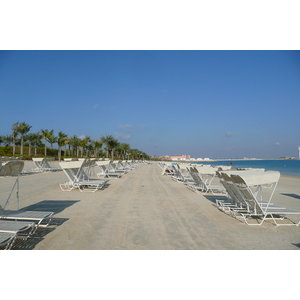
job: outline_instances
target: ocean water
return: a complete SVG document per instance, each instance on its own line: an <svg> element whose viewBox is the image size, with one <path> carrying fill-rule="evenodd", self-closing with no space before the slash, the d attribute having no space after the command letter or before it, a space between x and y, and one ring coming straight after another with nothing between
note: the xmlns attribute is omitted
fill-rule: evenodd
<svg viewBox="0 0 300 300"><path fill-rule="evenodd" d="M231 161L232 163L232 169L241 168L263 168L267 171L272 170L278 171L282 174L298 176L300 176L300 160L227 160L225 161L218 161L203 163L204 164L209 164L213 166L216 165L229 165Z"/></svg>

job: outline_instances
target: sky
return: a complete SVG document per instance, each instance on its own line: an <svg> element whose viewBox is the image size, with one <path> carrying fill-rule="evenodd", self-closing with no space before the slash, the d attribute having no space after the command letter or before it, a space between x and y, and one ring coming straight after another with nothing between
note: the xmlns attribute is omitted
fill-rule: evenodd
<svg viewBox="0 0 300 300"><path fill-rule="evenodd" d="M71 136L89 136L96 141L105 134L113 135L120 142L125 143L150 155L190 155L196 158L277 158L283 156L298 156L297 148L300 143L299 127L300 89L300 51L210 51L206 50L176 51L120 51L4 51L0 51L0 74L1 124L0 135L11 134L12 123L24 121L33 127L30 132L37 132L42 129L54 130L54 135L61 131Z"/></svg>

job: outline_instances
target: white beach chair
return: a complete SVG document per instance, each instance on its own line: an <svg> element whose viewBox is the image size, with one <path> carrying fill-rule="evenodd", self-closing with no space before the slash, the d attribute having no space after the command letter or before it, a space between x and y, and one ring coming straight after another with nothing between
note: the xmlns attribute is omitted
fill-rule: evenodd
<svg viewBox="0 0 300 300"><path fill-rule="evenodd" d="M193 167L190 167L189 172L190 170L190 174L193 180L193 182L189 183L186 184L187 188L188 188L197 193L198 194L204 190L204 187L198 173Z"/></svg>
<svg viewBox="0 0 300 300"><path fill-rule="evenodd" d="M230 176L226 173L221 172L217 171L216 173L220 179L221 184L223 185L227 193L227 200L224 200L216 199L216 204L218 208L224 212L229 212L232 216L236 217L236 213L239 212L249 212L249 207L248 203L244 200L243 196L240 192L239 190L233 182Z"/></svg>
<svg viewBox="0 0 300 300"><path fill-rule="evenodd" d="M2 247L6 250L12 249L11 248L16 238L16 233L6 232L0 232L0 246Z"/></svg>
<svg viewBox="0 0 300 300"><path fill-rule="evenodd" d="M271 200L272 198L279 180L280 174L278 171L268 171L264 172L253 172L253 174L245 173L246 174L236 175L232 174L231 176L232 180L238 188L244 199L248 203L249 211L245 213L243 212L240 213L246 224L251 225L261 225L266 220L272 220L277 226L288 225L294 225L298 226L300 224L300 220L295 221L291 219L291 216L299 218L300 216L300 212L295 211L282 207L276 206L271 204ZM261 188L266 185L270 187L270 192L269 199L262 204L258 199L260 194ZM254 220L254 223L248 221L251 219Z"/></svg>
<svg viewBox="0 0 300 300"><path fill-rule="evenodd" d="M24 162L23 161L19 161L19 163L22 163L22 168L18 167L18 176L15 181L9 194L2 208L1 204L0 207L0 219L3 220L27 221L31 221L34 222L37 227L44 227L48 226L51 220L54 213L55 212L41 211L29 211L19 210L19 181L20 175L24 166ZM16 190L16 194L18 210L6 210L6 208L9 202L14 191L15 190Z"/></svg>
<svg viewBox="0 0 300 300"><path fill-rule="evenodd" d="M179 170L179 166L178 165L174 165L173 168L174 172L171 177L174 181L179 182L184 182L184 178L182 174Z"/></svg>
<svg viewBox="0 0 300 300"><path fill-rule="evenodd" d="M254 170L240 170L242 171L217 172L217 174L221 180L221 182L225 188L227 193L228 198L227 201L216 199L216 203L219 208L224 211L230 212L232 216L238 218L238 213L242 212L246 213L250 212L251 209L243 194L238 187L232 180L232 179L229 175L235 174L236 175L244 175L248 173L251 175ZM278 207L273 205L273 203L259 199L258 201L260 205L264 207L269 206L274 208ZM263 184L255 186L254 194L258 197L264 186Z"/></svg>
<svg viewBox="0 0 300 300"><path fill-rule="evenodd" d="M190 172L187 168L187 164L183 165L178 165L178 171L180 174L182 178L183 182L192 182L194 181L192 176L191 176Z"/></svg>
<svg viewBox="0 0 300 300"><path fill-rule="evenodd" d="M89 177L89 175L94 167L96 162L89 159L84 159L86 160L81 161L61 162L59 163L61 167L66 175L69 181L59 184L62 191L70 191L74 189L78 189L82 192L84 191L91 192L95 192L100 189L101 189L107 184L109 180L99 179L93 179Z"/></svg>
<svg viewBox="0 0 300 300"><path fill-rule="evenodd" d="M32 158L33 162L35 166L36 167L31 170L34 172L43 172L43 159L45 158Z"/></svg>
<svg viewBox="0 0 300 300"><path fill-rule="evenodd" d="M16 161L9 161L5 163L2 167L0 171L0 176L19 176L22 171L24 167L24 161L14 160Z"/></svg>
<svg viewBox="0 0 300 300"><path fill-rule="evenodd" d="M57 168L51 165L51 161L53 161L53 159L47 158L32 158L32 159L34 163L36 168L32 169L32 171L37 172L44 172L61 171L61 169L59 168Z"/></svg>
<svg viewBox="0 0 300 300"><path fill-rule="evenodd" d="M43 168L44 172L49 172L49 171L53 172L60 171L62 170L60 168L56 168L52 163L54 160L55 159L48 158L44 158L43 163Z"/></svg>
<svg viewBox="0 0 300 300"><path fill-rule="evenodd" d="M9 220L26 221L30 221L35 222L36 226L39 227L47 227L50 223L52 219L54 212L38 211L32 211L12 210L3 210L0 206L0 219L3 220Z"/></svg>
<svg viewBox="0 0 300 300"><path fill-rule="evenodd" d="M210 193L214 194L217 193L225 193L225 187L219 184L214 184L212 183L216 175L216 171L213 167L209 167L205 166L199 167L195 166L197 167L194 167L194 172L198 173L199 178L200 182L199 185L202 186L202 191L203 189L204 194Z"/></svg>
<svg viewBox="0 0 300 300"><path fill-rule="evenodd" d="M30 236L34 234L37 228L37 227L34 222L16 221L4 220L0 220L0 233L11 233L16 235L16 239L17 238L27 239Z"/></svg>
<svg viewBox="0 0 300 300"><path fill-rule="evenodd" d="M98 178L100 178L100 176L111 178L121 178L121 174L120 172L110 171L107 166L103 165L100 165L99 167L101 171L100 173L97 173Z"/></svg>

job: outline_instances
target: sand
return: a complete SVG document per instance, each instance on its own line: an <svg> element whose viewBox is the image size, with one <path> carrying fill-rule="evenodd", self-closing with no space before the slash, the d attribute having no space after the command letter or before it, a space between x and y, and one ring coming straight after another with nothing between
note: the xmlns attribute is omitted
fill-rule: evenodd
<svg viewBox="0 0 300 300"><path fill-rule="evenodd" d="M55 213L51 226L39 229L34 236L26 241L18 241L12 249L53 250L82 250L86 249L95 250L233 250L240 249L275 250L288 249L295 250L300 248L300 226L285 226L279 227L268 221L261 226L250 226L223 213L214 206L215 199L221 196L197 194L186 188L184 184L175 182L168 176L163 176L156 162L150 165L144 165L117 179L110 179L108 188L92 193L75 190L68 192L62 192L58 184L67 180L64 172L32 173L20 177L20 208L28 210L33 209L54 211ZM284 206L291 209L300 211L300 177L281 175L272 203ZM11 178L0 178L2 204L15 179ZM6 209L17 209L16 200L13 196ZM26 162L24 170L29 171L33 168L32 162Z"/></svg>

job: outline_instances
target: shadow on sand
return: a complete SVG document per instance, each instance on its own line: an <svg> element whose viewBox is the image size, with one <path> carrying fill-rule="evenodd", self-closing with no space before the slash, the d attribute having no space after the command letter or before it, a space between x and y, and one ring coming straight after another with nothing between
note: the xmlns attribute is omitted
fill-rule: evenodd
<svg viewBox="0 0 300 300"><path fill-rule="evenodd" d="M61 212L65 209L78 202L80 201L78 200L44 200L42 201L41 201L32 205L23 208L20 210L31 211L49 211L54 212L54 214L60 213Z"/></svg>
<svg viewBox="0 0 300 300"><path fill-rule="evenodd" d="M67 218L57 218L53 217L47 228L38 228L34 235L25 240L21 239L17 239L11 249L14 250L31 250L35 248L37 244L43 240L46 235L55 230L55 228L61 225L69 219ZM22 208L22 210L33 211L49 211L54 212L54 215L60 212L74 204L80 201L79 200L75 201L71 200L45 200L35 204Z"/></svg>
<svg viewBox="0 0 300 300"><path fill-rule="evenodd" d="M282 195L290 197L297 199L299 199L300 201L300 195L288 193L281 193Z"/></svg>
<svg viewBox="0 0 300 300"><path fill-rule="evenodd" d="M216 200L228 200L228 197L227 197L223 195L205 195L203 196L214 204L216 203Z"/></svg>

